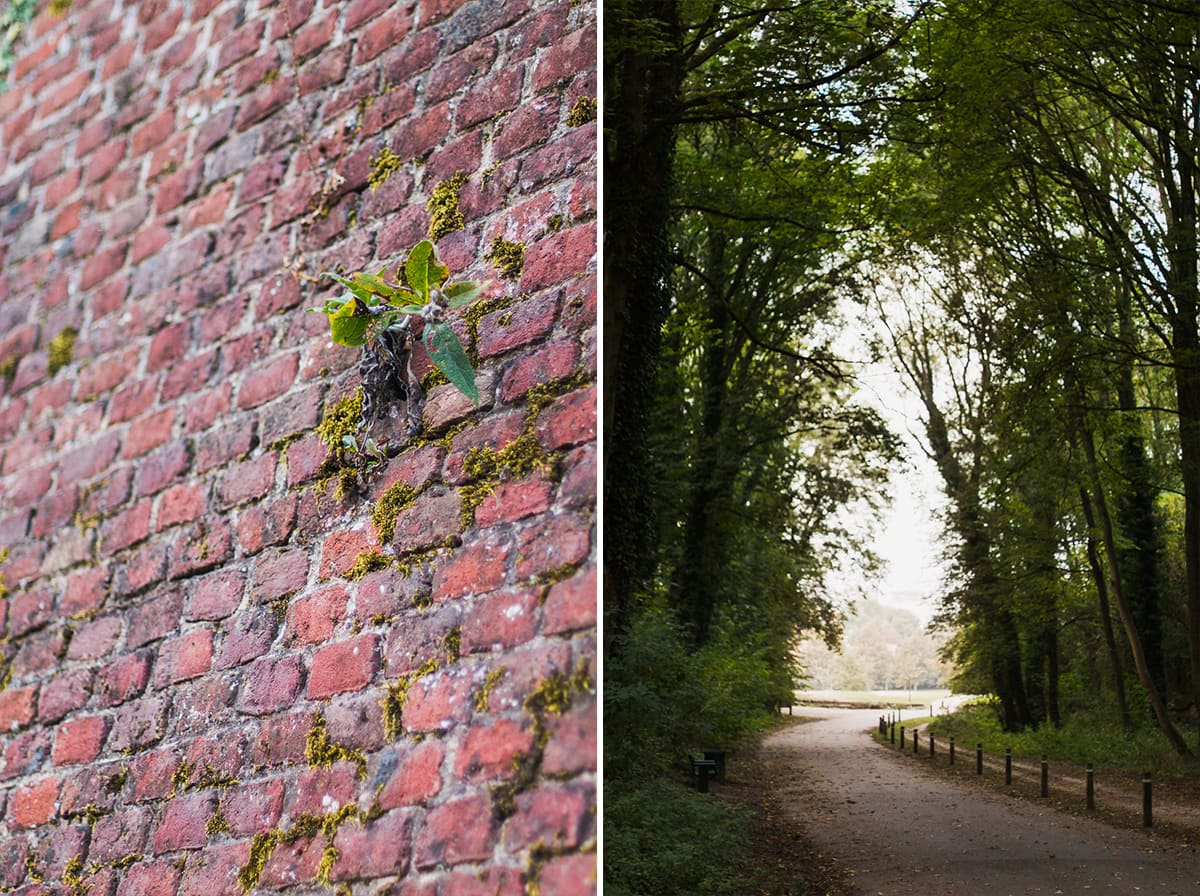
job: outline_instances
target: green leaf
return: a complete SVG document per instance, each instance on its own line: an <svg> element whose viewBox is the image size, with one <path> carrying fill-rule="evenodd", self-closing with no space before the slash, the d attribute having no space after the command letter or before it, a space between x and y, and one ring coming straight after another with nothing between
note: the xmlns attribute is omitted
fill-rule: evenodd
<svg viewBox="0 0 1200 896"><path fill-rule="evenodd" d="M327 315L332 315L337 313L349 299L347 296L340 298L332 298L326 299L324 305L320 308L311 308L305 310L309 313L323 313Z"/></svg>
<svg viewBox="0 0 1200 896"><path fill-rule="evenodd" d="M351 347L362 346L367 340L367 333L373 317L365 311L365 303L356 300L344 304L336 313L330 316L332 337L334 342L340 345Z"/></svg>
<svg viewBox="0 0 1200 896"><path fill-rule="evenodd" d="M384 271L378 274L358 273L353 276L354 282L371 294L383 297L385 299L390 299L398 289L387 283L383 278Z"/></svg>
<svg viewBox="0 0 1200 896"><path fill-rule="evenodd" d="M452 309L460 308L474 301L482 292L484 284L471 281L465 281L447 286L443 293L447 301L447 308Z"/></svg>
<svg viewBox="0 0 1200 896"><path fill-rule="evenodd" d="M478 407L479 395L475 380L474 369L457 335L448 324L442 323L426 324L424 332L424 343L433 363L447 378L453 384Z"/></svg>
<svg viewBox="0 0 1200 896"><path fill-rule="evenodd" d="M405 263L405 274L409 285L423 303L429 302L430 289L441 285L449 277L449 269L438 261L433 243L428 240L422 240L411 251Z"/></svg>
<svg viewBox="0 0 1200 896"><path fill-rule="evenodd" d="M331 272L327 272L326 276L330 277L350 290L355 296L364 301L369 305L377 304L378 300L368 289L352 280Z"/></svg>

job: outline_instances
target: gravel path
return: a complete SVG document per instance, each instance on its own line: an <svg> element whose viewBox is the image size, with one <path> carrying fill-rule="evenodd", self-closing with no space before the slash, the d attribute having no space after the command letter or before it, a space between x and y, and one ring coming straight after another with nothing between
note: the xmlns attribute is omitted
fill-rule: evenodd
<svg viewBox="0 0 1200 896"><path fill-rule="evenodd" d="M863 893L950 896L1040 894L1200 894L1200 858L1195 851L1139 831L1124 830L966 786L927 772L875 742L864 732L878 723L878 710L803 709L814 721L781 731L765 739L761 750L787 811L824 854L847 870Z"/></svg>

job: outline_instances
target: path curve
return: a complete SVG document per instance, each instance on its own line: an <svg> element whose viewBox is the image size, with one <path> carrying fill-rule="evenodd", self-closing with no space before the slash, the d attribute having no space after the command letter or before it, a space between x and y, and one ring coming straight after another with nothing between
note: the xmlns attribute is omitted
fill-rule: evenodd
<svg viewBox="0 0 1200 896"><path fill-rule="evenodd" d="M923 896L1023 896L1027 894L1179 894L1200 894L1200 856L1192 849L1181 847L1140 831L1121 830L1031 804L961 786L903 761L864 733L878 722L879 711L803 708L803 715L816 719L766 737L761 748L786 810L822 852L849 872L865 894L919 893Z"/></svg>

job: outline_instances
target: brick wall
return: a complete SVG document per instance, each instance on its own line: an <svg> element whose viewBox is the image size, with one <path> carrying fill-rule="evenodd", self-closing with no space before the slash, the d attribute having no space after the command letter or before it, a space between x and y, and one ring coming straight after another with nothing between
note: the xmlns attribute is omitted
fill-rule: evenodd
<svg viewBox="0 0 1200 896"><path fill-rule="evenodd" d="M10 89L0 95L0 818L0 892L223 895L250 891L434 894L590 893L596 891L595 504L596 4L566 0L290 0L76 0L60 15L43 2L17 45ZM402 418L384 420L374 433L395 455L354 481L328 447L359 383L358 350L333 346L324 316L302 312L339 292L320 272L393 268L428 231L434 211L446 212L437 251L457 276L493 280L482 299L454 322L478 362L479 408L431 376L418 434L407 442Z"/></svg>

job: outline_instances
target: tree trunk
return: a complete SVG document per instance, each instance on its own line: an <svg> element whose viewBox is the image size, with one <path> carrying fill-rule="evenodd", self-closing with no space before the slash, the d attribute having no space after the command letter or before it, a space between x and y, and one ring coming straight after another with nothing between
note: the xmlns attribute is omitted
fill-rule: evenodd
<svg viewBox="0 0 1200 896"><path fill-rule="evenodd" d="M1086 488L1081 485L1079 489L1080 499L1088 531L1086 547L1089 565L1097 593L1100 619L1106 646L1114 676L1114 688L1123 727L1127 732L1133 729L1128 707L1125 687L1123 666L1118 649L1112 622L1107 580L1103 569L1095 536L1096 527L1095 514Z"/></svg>
<svg viewBox="0 0 1200 896"><path fill-rule="evenodd" d="M647 446L648 424L654 405L657 360L662 328L669 309L668 230L674 141L682 70L679 60L682 37L676 0L627 0L614 6L638 25L632 34L607 39L604 50L608 92L606 104L605 161L604 430L604 502L605 508L604 589L607 643L626 629L638 594L646 590L655 570L656 548L651 459Z"/></svg>
<svg viewBox="0 0 1200 896"><path fill-rule="evenodd" d="M1165 703L1152 677L1135 623L1123 595L1119 570L1115 562L1116 552L1116 538L1100 481L1094 443L1090 433L1084 428L1081 432L1081 439L1091 474L1094 506L1100 523L1102 538L1109 561L1112 595L1132 652L1136 671L1160 728L1178 754L1182 756L1192 755L1189 748L1170 720Z"/></svg>

